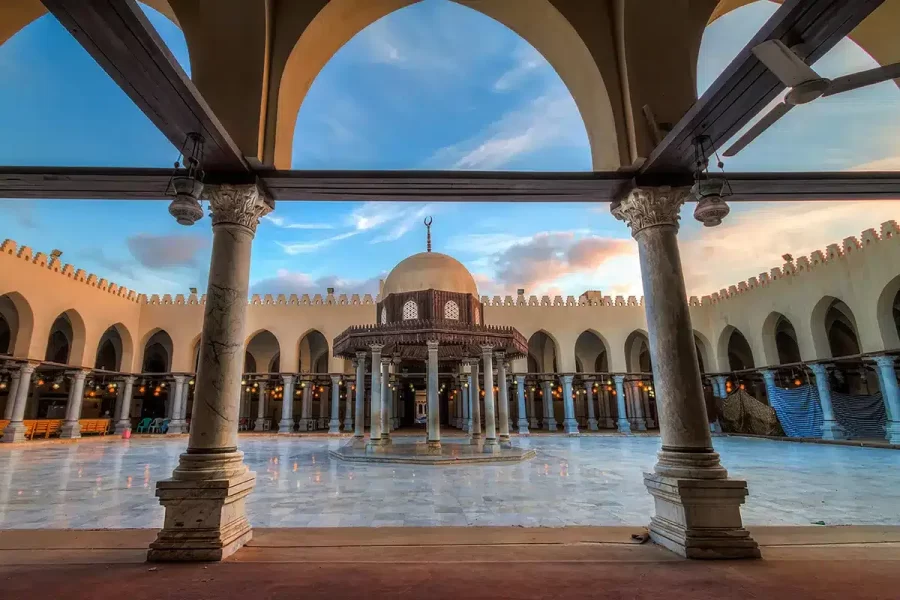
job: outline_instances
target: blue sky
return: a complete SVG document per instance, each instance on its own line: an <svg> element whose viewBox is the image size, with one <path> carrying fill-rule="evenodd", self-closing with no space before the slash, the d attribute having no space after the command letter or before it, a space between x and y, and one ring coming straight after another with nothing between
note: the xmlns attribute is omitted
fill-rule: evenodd
<svg viewBox="0 0 900 600"><path fill-rule="evenodd" d="M292 167L319 169L445 169L590 170L591 159L586 134L575 104L553 69L525 41L499 23L447 0L426 0L375 22L340 50L316 79L298 115ZM476 274L482 294L508 294L523 286L531 293L579 294L589 288L612 294L641 294L636 248L623 225L610 217L607 205L324 203L283 203L259 226L251 272L251 290L262 293L316 293L331 285L344 292L377 291L377 281L405 256L424 249L423 216L433 215L435 249L458 257ZM42 17L0 47L0 163L8 165L67 165L170 166L178 153L52 17ZM179 293L191 287L205 288L211 233L206 218L190 229L177 225L160 202L0 201L0 235L45 251L59 247L66 261L144 293ZM852 203L740 205L722 227L705 231L684 210L681 240L689 293L708 293L775 266L786 251L801 255L900 215L900 203ZM900 169L900 89L891 82L798 108L726 166L730 170ZM775 9L773 3L759 2L725 16L706 30L698 66L698 88L704 90ZM875 65L871 57L846 40L815 66L825 76L836 76ZM170 21L148 9L149 17L183 66L190 70L183 35Z"/></svg>

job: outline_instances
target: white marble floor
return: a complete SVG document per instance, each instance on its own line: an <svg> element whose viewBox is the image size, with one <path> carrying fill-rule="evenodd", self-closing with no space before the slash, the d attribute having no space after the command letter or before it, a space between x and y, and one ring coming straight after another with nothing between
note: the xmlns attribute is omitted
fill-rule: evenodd
<svg viewBox="0 0 900 600"><path fill-rule="evenodd" d="M266 527L490 525L544 526L645 524L653 508L642 481L642 472L651 468L660 442L656 437L585 436L581 438L535 437L517 442L537 449L537 458L521 464L446 467L348 464L328 457L328 450L344 440L261 437L246 436L240 440L249 465L257 472L257 486L248 503L251 523ZM156 480L168 477L187 441L183 438L7 447L0 444L0 528L140 528L161 526L163 512L154 495ZM750 496L743 512L747 524L900 524L900 451L793 443L741 438L716 438L715 444L732 476L748 479Z"/></svg>

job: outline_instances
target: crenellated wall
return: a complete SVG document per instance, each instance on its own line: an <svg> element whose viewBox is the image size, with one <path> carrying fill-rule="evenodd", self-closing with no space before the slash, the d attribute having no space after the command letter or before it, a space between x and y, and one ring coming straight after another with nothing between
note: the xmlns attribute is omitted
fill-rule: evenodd
<svg viewBox="0 0 900 600"><path fill-rule="evenodd" d="M863 353L900 348L900 341L891 310L900 286L900 226L891 220L876 230L870 229L812 254L787 261L781 266L713 294L689 299L692 321L705 368L708 372L728 371L728 338L736 328L749 341L755 366L779 364L774 341L774 323L783 315L794 326L803 361L831 357L823 314L834 298L844 302L851 312ZM70 364L92 367L100 338L109 326L116 325L123 338L123 371L140 371L146 342L156 331L165 330L172 340L172 371L193 372L206 296L160 295L145 296L51 259L7 239L0 248L0 296L7 294L20 315L13 355L43 360L50 328L59 314L68 313L76 334ZM623 372L636 363L632 339L638 333L647 335L643 298L603 296L597 291L579 297L483 296L485 324L513 326L527 338L544 331L554 344L560 372L576 371L576 341L583 332L593 332L605 348L610 371ZM248 300L247 341L264 329L272 333L277 341L283 371L295 370L300 363L300 341L312 331L319 331L329 343L348 326L374 323L377 299L369 295L265 295L254 295ZM343 360L330 358L329 371L342 372L350 369ZM513 367L524 371L523 360Z"/></svg>

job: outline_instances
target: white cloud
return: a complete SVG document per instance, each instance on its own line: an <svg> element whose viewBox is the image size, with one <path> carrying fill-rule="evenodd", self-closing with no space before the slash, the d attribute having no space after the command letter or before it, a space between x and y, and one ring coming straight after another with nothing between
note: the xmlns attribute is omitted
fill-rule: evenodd
<svg viewBox="0 0 900 600"><path fill-rule="evenodd" d="M263 219L270 222L277 227L287 229L310 230L326 230L335 228L332 224L324 223L316 223L294 222L285 217L278 216L273 214L264 215Z"/></svg>
<svg viewBox="0 0 900 600"><path fill-rule="evenodd" d="M532 75L540 69L544 67L549 67L548 63L541 54L523 40L516 48L514 55L516 61L515 65L500 76L494 84L493 89L497 92L506 92L517 88Z"/></svg>
<svg viewBox="0 0 900 600"><path fill-rule="evenodd" d="M357 232L378 230L382 233L371 240L371 244L395 241L402 237L417 225L421 225L424 218L439 211L438 207L425 203L395 202L366 202L352 212L348 218L349 224L354 227Z"/></svg>
<svg viewBox="0 0 900 600"><path fill-rule="evenodd" d="M378 294L378 282L386 275L380 274L370 278L361 280L344 278L334 275L328 275L315 277L307 273L295 272L284 269L279 269L274 276L261 279L255 282L251 287L251 293L279 295L283 294L287 295L294 294L299 295L306 294L326 293L327 288L335 288L335 294Z"/></svg>
<svg viewBox="0 0 900 600"><path fill-rule="evenodd" d="M321 249L331 245L339 241L344 240L359 234L361 231L349 231L324 239L311 242L286 243L276 242L288 255L293 255L316 252Z"/></svg>

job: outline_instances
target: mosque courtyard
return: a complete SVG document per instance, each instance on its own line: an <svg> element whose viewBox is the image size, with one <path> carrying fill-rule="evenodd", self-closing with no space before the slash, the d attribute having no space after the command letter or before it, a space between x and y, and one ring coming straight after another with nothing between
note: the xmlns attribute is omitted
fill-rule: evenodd
<svg viewBox="0 0 900 600"><path fill-rule="evenodd" d="M652 497L646 493L642 473L653 468L660 442L657 436L588 435L576 438L537 435L517 442L538 452L536 458L519 464L442 466L347 464L327 454L347 440L249 435L240 439L246 462L257 475L257 487L248 500L248 515L253 527L365 527L506 526L535 527L646 525L652 510ZM185 447L185 438L154 438L61 444L52 442L27 447L0 447L0 529L104 529L159 528L165 512L154 495L157 481L169 477ZM747 525L900 525L900 453L887 449L790 442L727 436L714 441L731 476L747 480L750 493L742 512ZM446 438L445 444L463 443L466 438ZM401 438L396 443L412 443L415 438Z"/></svg>

